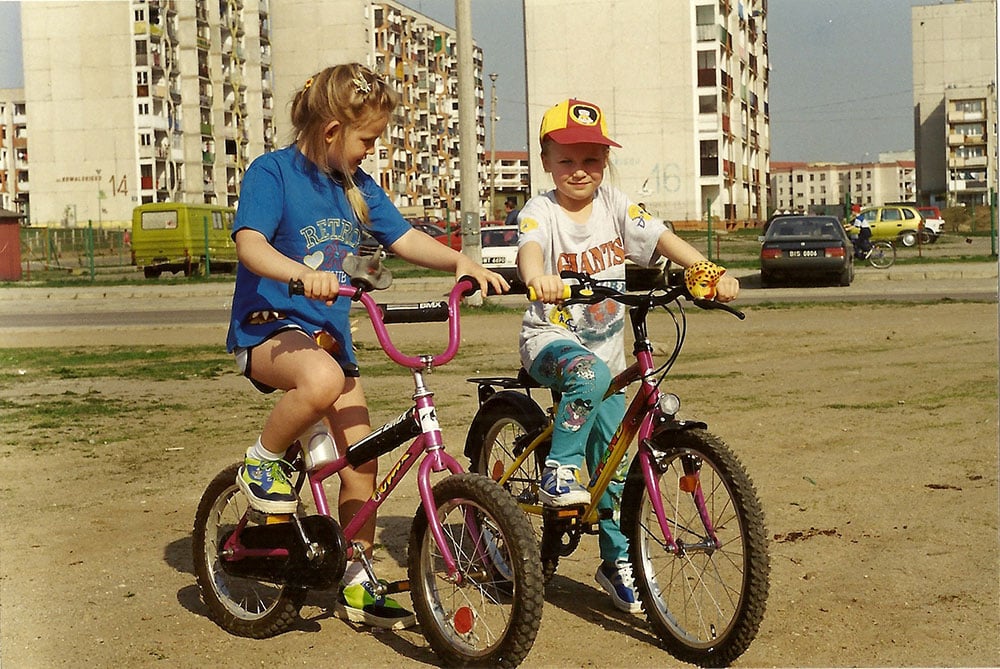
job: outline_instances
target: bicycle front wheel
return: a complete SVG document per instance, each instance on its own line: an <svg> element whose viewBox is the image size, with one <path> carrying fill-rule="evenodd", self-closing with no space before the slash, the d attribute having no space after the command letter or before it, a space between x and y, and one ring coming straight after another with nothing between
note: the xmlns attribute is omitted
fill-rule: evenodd
<svg viewBox="0 0 1000 669"><path fill-rule="evenodd" d="M885 269L893 265L896 259L896 252L895 248L891 243L884 241L873 242L873 247L868 257L869 262L874 268Z"/></svg>
<svg viewBox="0 0 1000 669"><path fill-rule="evenodd" d="M267 638L285 631L298 619L298 613L306 598L307 589L236 576L227 571L222 560L222 552L226 540L250 511L249 502L236 483L237 471L243 462L237 462L220 472L209 485L201 498L194 522L192 543L194 570L202 598L209 611L209 617L222 628L234 635L255 638Z"/></svg>
<svg viewBox="0 0 1000 669"><path fill-rule="evenodd" d="M422 507L416 512L409 540L408 573L414 610L430 646L446 665L516 667L525 657L533 644L541 620L544 590L537 542L526 518L509 494L481 475L468 473L447 477L434 486L435 513L442 525L447 546L457 563L458 571L454 576L449 574Z"/></svg>
<svg viewBox="0 0 1000 669"><path fill-rule="evenodd" d="M659 498L676 547L671 549L662 533L636 457L630 472L622 500L622 527L630 543L630 556L642 606L652 627L670 653L680 660L702 666L727 666L745 651L756 635L765 610L768 592L769 560L763 514L752 482L735 455L720 439L702 430L691 430L653 436L657 460ZM703 519L707 519L718 541L712 539Z"/></svg>

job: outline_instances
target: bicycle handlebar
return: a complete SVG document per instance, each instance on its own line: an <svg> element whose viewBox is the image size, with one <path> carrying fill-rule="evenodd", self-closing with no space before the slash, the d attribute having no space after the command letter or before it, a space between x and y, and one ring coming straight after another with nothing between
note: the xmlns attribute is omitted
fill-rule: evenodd
<svg viewBox="0 0 1000 669"><path fill-rule="evenodd" d="M572 284L564 283L562 299L569 303L593 304L606 299L611 299L628 306L645 306L649 307L664 306L683 297L702 309L709 310L714 309L726 311L742 320L746 317L744 313L722 302L700 298L694 298L683 285L670 288L663 292L633 293L623 293L609 286L601 284L585 275L563 272L563 278L575 279L581 282ZM529 301L537 301L537 296L533 288L522 285ZM513 284L510 292L521 292L515 290Z"/></svg>
<svg viewBox="0 0 1000 669"><path fill-rule="evenodd" d="M444 365L454 358L460 342L460 313L459 302L464 297L479 291L478 283L470 277L464 275L454 285L446 302L438 301L419 303L381 304L375 302L369 291L362 287L340 285L338 295L359 302L365 307L380 345L390 359L402 366L414 369ZM448 346L442 353L434 356L412 356L403 354L393 343L385 326L390 323L448 322ZM304 286L301 280L291 279L288 285L289 296L304 295Z"/></svg>

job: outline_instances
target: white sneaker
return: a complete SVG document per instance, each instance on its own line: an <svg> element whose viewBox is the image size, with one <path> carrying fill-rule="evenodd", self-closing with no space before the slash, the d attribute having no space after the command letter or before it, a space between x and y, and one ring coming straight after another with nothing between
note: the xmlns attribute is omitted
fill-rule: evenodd
<svg viewBox="0 0 1000 669"><path fill-rule="evenodd" d="M580 504L586 504L590 502L590 493L579 481L579 468L573 465L563 465L553 460L546 460L542 473L539 495L544 505L559 507Z"/></svg>

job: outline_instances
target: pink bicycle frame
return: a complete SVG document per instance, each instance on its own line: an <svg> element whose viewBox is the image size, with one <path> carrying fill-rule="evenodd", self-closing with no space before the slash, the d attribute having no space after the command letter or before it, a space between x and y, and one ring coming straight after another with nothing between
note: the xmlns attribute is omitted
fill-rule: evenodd
<svg viewBox="0 0 1000 669"><path fill-rule="evenodd" d="M353 557L353 538L359 530L374 514L416 462L422 451L425 455L418 469L417 486L431 533L438 547L449 574L457 579L458 571L456 561L445 540L442 526L436 514L430 474L447 471L455 475L465 471L459 462L444 450L442 435L435 414L433 394L423 388L422 371L445 364L454 358L460 343L460 299L476 286L471 279L464 278L455 284L448 297L448 345L440 355L408 356L399 351L392 342L384 321L383 312L369 293L353 287L340 286L340 295L360 302L366 309L381 347L394 362L412 370L418 387L415 399L415 407L422 431L377 486L373 494L362 506L343 530L348 543L348 560ZM349 465L346 452L336 460L315 471L306 473L317 511L321 515L332 516L323 482ZM244 555L268 555L275 556L288 552L281 549L246 549L226 545ZM294 459L295 451L291 449L286 457ZM237 531L229 540L239 536Z"/></svg>

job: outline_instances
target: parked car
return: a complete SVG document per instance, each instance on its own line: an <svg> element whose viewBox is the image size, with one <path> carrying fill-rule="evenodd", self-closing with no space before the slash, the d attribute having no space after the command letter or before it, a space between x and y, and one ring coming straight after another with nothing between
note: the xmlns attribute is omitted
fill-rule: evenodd
<svg viewBox="0 0 1000 669"><path fill-rule="evenodd" d="M770 287L780 280L826 280L835 282L842 286L849 286L854 279L853 245L840 221L835 216L782 216L771 221L766 233L761 237L760 262L761 287Z"/></svg>
<svg viewBox="0 0 1000 669"><path fill-rule="evenodd" d="M434 223L419 221L414 221L410 221L412 227L431 236L436 238L441 236L446 235L446 230L442 227Z"/></svg>
<svg viewBox="0 0 1000 669"><path fill-rule="evenodd" d="M853 222L860 218L868 222L872 232L872 240L881 240L896 241L906 247L911 247L917 244L924 225L923 217L915 207L903 205L885 205L863 209L849 221L852 235L857 233L857 227Z"/></svg>
<svg viewBox="0 0 1000 669"><path fill-rule="evenodd" d="M370 233L363 229L361 230L361 239L359 243L358 254L360 256L369 256L374 254L379 247L379 243ZM392 256L388 249L383 248L383 250L387 256Z"/></svg>
<svg viewBox="0 0 1000 669"><path fill-rule="evenodd" d="M944 228L944 221L938 207L934 206L918 206L917 209L924 220L924 229L921 238L921 243L934 243L943 232Z"/></svg>
<svg viewBox="0 0 1000 669"><path fill-rule="evenodd" d="M482 247L482 265L500 274L509 281L517 277L516 259L518 247L518 226L491 226L482 228L480 232Z"/></svg>

